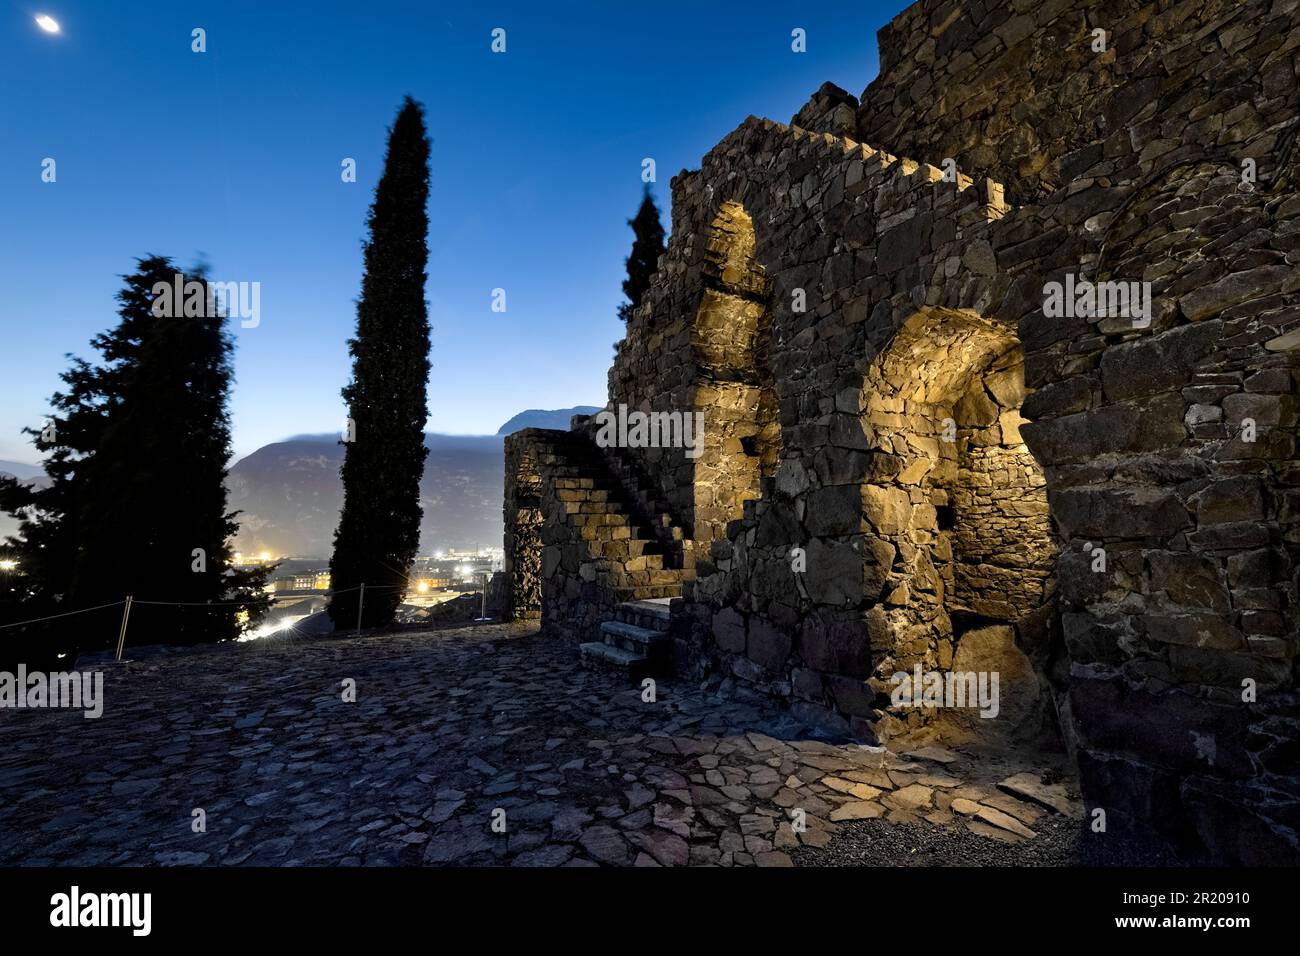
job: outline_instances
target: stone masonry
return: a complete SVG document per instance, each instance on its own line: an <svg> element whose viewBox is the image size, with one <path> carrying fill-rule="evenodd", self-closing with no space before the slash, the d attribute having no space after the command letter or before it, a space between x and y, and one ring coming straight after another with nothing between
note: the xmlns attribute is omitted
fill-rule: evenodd
<svg viewBox="0 0 1300 956"><path fill-rule="evenodd" d="M669 598L673 668L691 676L716 674L785 702L796 717L876 742L925 730L922 714L892 705L890 677L900 670L1024 669L1003 695L1042 701L1078 766L1087 812L1104 811L1109 832L1197 859L1253 864L1300 861L1300 696L1298 692L1300 461L1296 455L1300 326L1300 0L921 1L880 31L881 72L859 99L827 83L788 124L750 117L672 184L672 238L609 372L609 408L704 413L703 453L672 447L597 448L589 419L567 433L526 431L507 439L506 538L514 611L587 641L628 601ZM1149 282L1150 309L1050 306L1051 289Z"/></svg>

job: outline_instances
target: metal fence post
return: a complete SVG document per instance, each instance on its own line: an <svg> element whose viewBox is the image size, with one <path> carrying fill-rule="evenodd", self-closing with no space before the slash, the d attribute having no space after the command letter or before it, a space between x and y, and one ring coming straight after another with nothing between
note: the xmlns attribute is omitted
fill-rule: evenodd
<svg viewBox="0 0 1300 956"><path fill-rule="evenodd" d="M126 596L116 653L116 661L121 663L124 648L124 644L127 631L128 620L133 600L133 595Z"/></svg>
<svg viewBox="0 0 1300 956"><path fill-rule="evenodd" d="M365 583L363 582L360 586L358 613L356 629L356 636L360 637L362 620L362 615L364 604L364 597Z"/></svg>

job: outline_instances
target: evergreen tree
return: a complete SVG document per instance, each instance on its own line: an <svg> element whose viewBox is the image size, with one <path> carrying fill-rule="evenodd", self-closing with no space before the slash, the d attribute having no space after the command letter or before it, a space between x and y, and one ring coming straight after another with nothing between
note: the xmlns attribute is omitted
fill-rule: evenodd
<svg viewBox="0 0 1300 956"><path fill-rule="evenodd" d="M184 315L178 303L169 315L154 315L155 285L162 283L173 288L178 271L165 257L144 257L118 294L120 324L91 341L102 358L96 365L76 358L62 377L67 387L52 398L53 416L41 429L31 429L37 448L44 453L48 486L35 488L11 482L0 488L0 507L21 517L20 532L10 545L21 572L22 592L6 611L18 619L117 601L129 594L142 601L190 602L187 608L142 605L132 611L129 643L193 643L234 637L243 616L256 617L265 609L264 572L233 569L228 541L237 529L234 514L226 512L225 472L231 451L227 399L231 381L230 344L221 315ZM116 635L100 625L91 630L71 624L91 644L111 643ZM180 282L195 281L205 310L209 300L202 276L180 276Z"/></svg>
<svg viewBox="0 0 1300 956"><path fill-rule="evenodd" d="M364 274L357 309L357 332L349 344L354 376L343 392L350 420L342 472L344 500L330 565L332 596L328 612L337 629L354 628L361 612L363 628L390 624L408 583L408 575L418 547L421 516L419 486L425 461L424 428L428 416L426 390L429 371L429 325L424 290L426 280L429 176L429 147L422 107L407 96L390 132L384 168L368 218L369 239L364 248Z"/></svg>
<svg viewBox="0 0 1300 956"><path fill-rule="evenodd" d="M641 205L634 219L627 221L634 232L634 240L630 256L625 261L628 277L622 284L623 292L629 301L620 305L618 312L621 319L627 323L648 288L657 269L658 260L665 250L664 233L660 218L660 214L647 185Z"/></svg>

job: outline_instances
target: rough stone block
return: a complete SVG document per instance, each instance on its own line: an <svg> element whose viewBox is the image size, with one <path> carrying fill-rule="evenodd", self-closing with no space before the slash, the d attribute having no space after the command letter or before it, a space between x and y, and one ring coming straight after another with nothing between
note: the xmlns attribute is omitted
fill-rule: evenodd
<svg viewBox="0 0 1300 956"><path fill-rule="evenodd" d="M746 646L745 620L734 608L724 608L713 616L712 629L714 640L720 649L732 653L744 653Z"/></svg>
<svg viewBox="0 0 1300 956"><path fill-rule="evenodd" d="M811 492L807 498L807 508L804 519L809 535L828 536L854 534L866 530L863 520L862 493L858 485L829 485Z"/></svg>
<svg viewBox="0 0 1300 956"><path fill-rule="evenodd" d="M1211 321L1197 324L1182 326L1155 336L1113 346L1107 349L1101 359L1102 381L1106 396L1114 401L1157 394L1182 387L1189 379L1192 371L1201 360L1215 349L1222 335L1222 321Z"/></svg>
<svg viewBox="0 0 1300 956"><path fill-rule="evenodd" d="M1098 486L1060 490L1052 499L1052 511L1067 537L1108 537L1120 539L1138 537L1166 537L1188 527L1190 522L1187 510L1171 490L1140 486Z"/></svg>
<svg viewBox="0 0 1300 956"><path fill-rule="evenodd" d="M1166 395L1144 403L1118 404L1048 420L1028 423L1021 427L1022 436L1038 461L1045 465L1084 461L1108 454L1153 452L1177 448L1186 440L1187 432L1184 423L1184 403L1179 395Z"/></svg>
<svg viewBox="0 0 1300 956"><path fill-rule="evenodd" d="M750 621L746 653L749 658L766 670L776 672L782 669L789 655L793 641L789 634L761 618L756 617Z"/></svg>

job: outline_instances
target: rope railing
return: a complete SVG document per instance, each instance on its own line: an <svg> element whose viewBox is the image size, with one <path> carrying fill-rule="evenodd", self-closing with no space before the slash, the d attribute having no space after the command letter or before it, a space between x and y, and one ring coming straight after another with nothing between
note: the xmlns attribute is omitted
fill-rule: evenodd
<svg viewBox="0 0 1300 956"><path fill-rule="evenodd" d="M125 600L114 602L89 608L85 608L23 621L0 625L0 630L15 627L57 619L95 611L124 604Z"/></svg>
<svg viewBox="0 0 1300 956"><path fill-rule="evenodd" d="M122 600L21 621L1 624L0 631L93 612L119 606L124 606L115 659L121 662L128 622L131 609L134 605L177 607L205 607L213 609L251 605L255 600L196 602L151 600L137 599L129 595ZM407 589L408 585L368 585L363 583L350 588L317 592L306 596L332 597L353 592L360 592L356 633L360 634L365 591ZM274 604L276 600L272 594L268 602Z"/></svg>

